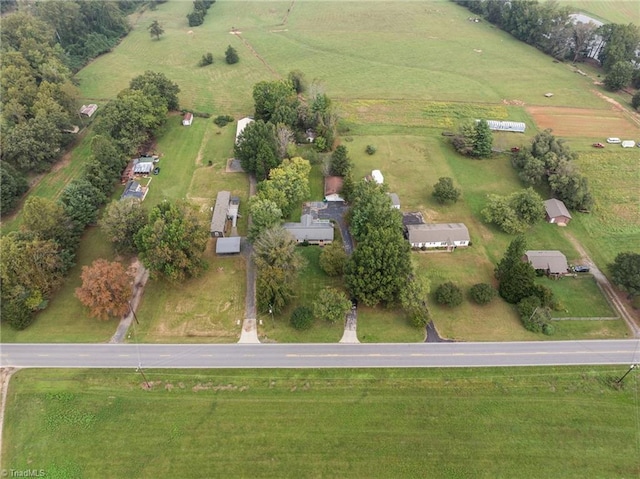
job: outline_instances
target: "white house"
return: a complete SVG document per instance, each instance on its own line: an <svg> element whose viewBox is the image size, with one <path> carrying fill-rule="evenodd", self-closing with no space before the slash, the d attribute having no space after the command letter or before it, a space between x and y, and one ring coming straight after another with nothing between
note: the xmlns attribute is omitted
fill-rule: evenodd
<svg viewBox="0 0 640 479"><path fill-rule="evenodd" d="M187 112L184 116L182 121L182 125L185 126L189 126L192 124L193 118L193 114L189 112Z"/></svg>
<svg viewBox="0 0 640 479"><path fill-rule="evenodd" d="M295 239L297 243L301 243L306 242L310 244L317 244L321 245L333 243L334 235L334 230L333 226L329 220L313 219L312 215L308 214L302 214L300 223L284 223L283 228L289 232Z"/></svg>
<svg viewBox="0 0 640 479"><path fill-rule="evenodd" d="M410 224L406 226L407 233L409 242L412 248L446 248L449 252L458 247L464 247L469 245L470 241L469 233L467 227L461 223L448 223L444 224Z"/></svg>
<svg viewBox="0 0 640 479"><path fill-rule="evenodd" d="M373 170L371 174L372 179L377 183L379 184L383 184L384 180L383 176L380 170Z"/></svg>

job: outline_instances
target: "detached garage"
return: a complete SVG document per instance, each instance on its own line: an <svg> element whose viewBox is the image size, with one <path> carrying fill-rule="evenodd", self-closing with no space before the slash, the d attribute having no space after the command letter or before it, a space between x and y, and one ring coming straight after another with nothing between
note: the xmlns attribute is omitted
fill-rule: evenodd
<svg viewBox="0 0 640 479"><path fill-rule="evenodd" d="M220 255L223 254L236 254L240 253L241 245L241 237L219 237L216 241L216 254Z"/></svg>

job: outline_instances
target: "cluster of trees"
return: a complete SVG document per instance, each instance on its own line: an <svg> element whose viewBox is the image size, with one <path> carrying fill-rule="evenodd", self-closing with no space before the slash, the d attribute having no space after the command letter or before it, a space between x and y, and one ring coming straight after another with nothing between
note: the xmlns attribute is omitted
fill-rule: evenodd
<svg viewBox="0 0 640 479"><path fill-rule="evenodd" d="M309 196L309 175L311 167L308 161L300 157L295 157L290 159L286 159L277 167L270 169L269 178L259 183L258 192L250 201L249 209L252 219L252 223L250 227L248 236L251 241L255 240L266 230L279 223L284 218L289 217L296 205Z"/></svg>
<svg viewBox="0 0 640 479"><path fill-rule="evenodd" d="M624 252L617 255L613 263L609 265L612 276L613 282L627 292L630 298L640 295L640 253Z"/></svg>
<svg viewBox="0 0 640 479"><path fill-rule="evenodd" d="M545 218L545 210L543 200L535 190L531 187L507 196L502 196L491 194L488 195L488 201L486 206L482 211L483 218L486 222L494 224L508 234L519 234L523 233L531 226Z"/></svg>
<svg viewBox="0 0 640 479"><path fill-rule="evenodd" d="M202 24L209 8L215 3L215 0L193 0L193 9L187 16L189 26L192 27L198 26Z"/></svg>
<svg viewBox="0 0 640 479"><path fill-rule="evenodd" d="M345 319L346 314L351 307L351 302L343 292L331 287L326 287L318 293L317 299L313 302L312 307L302 306L295 309L289 321L293 327L300 330L304 330L310 328L314 319L331 323L335 323Z"/></svg>
<svg viewBox="0 0 640 479"><path fill-rule="evenodd" d="M627 85L632 81L640 83L640 71L634 68L634 61L637 61L637 52L640 47L640 28L636 25L608 24L598 27L591 22L586 24L573 21L570 16L572 10L567 6L560 6L554 2L539 2L535 0L488 0L480 2L473 0L453 0L457 3L482 16L487 20L522 41L533 46L558 59L569 59L574 62L589 55L591 48L600 48L598 59L607 75L605 79L605 85L612 90L617 90Z"/></svg>
<svg viewBox="0 0 640 479"><path fill-rule="evenodd" d="M368 306L374 306L381 303L387 305L400 304L407 312L416 326L428 323L429 315L426 302L428 290L428 282L414 273L410 257L410 246L403 235L402 214L396 209L392 208L391 201L384 186L363 180L356 184L352 196L352 207L350 213L350 228L357 245L345 268L345 280L347 288L352 296Z"/></svg>
<svg viewBox="0 0 640 479"><path fill-rule="evenodd" d="M460 127L458 133L452 137L451 141L456 151L464 155L479 158L485 158L491 155L493 143L493 135L486 120L480 120L476 122L464 124Z"/></svg>
<svg viewBox="0 0 640 479"><path fill-rule="evenodd" d="M543 285L535 283L536 272L530 264L522 260L527 247L525 236L518 236L510 243L504 256L495 269L495 275L499 283L498 291L501 297L510 304L515 304L519 313L524 326L528 330L534 332L542 332L549 335L554 333L554 329L551 323L551 310L558 307L552 290Z"/></svg>
<svg viewBox="0 0 640 479"><path fill-rule="evenodd" d="M2 319L6 318L14 328L25 328L30 324L36 311L43 309L66 273L73 264L80 236L85 227L96 223L99 209L106 201L127 162L128 155L149 138L153 128L158 126L164 121L168 108L177 108L177 85L170 82L162 74L147 72L131 81L130 88L121 92L117 98L105 106L104 111L96 125L96 134L91 141L91 153L80 176L67 185L57 201L35 197L27 199L23 211L23 220L20 231L7 235L5 242L11 253L3 254L0 266L2 273Z"/></svg>
<svg viewBox="0 0 640 479"><path fill-rule="evenodd" d="M518 175L525 184L532 185L548 185L554 196L564 202L568 209L587 211L593 204L593 198L589 190L587 179L578 172L574 160L578 157L564 142L551 134L551 130L545 130L533 139L530 147L524 147L512 157L512 165L518 171Z"/></svg>
<svg viewBox="0 0 640 479"><path fill-rule="evenodd" d="M333 145L336 132L337 116L328 97L319 91L319 87L315 82L308 100L302 95L306 90L306 80L301 72L290 72L288 80L276 81L263 81L254 85L253 94L256 121L248 125L241 134L235 147L235 156L240 160L245 171L256 175L258 180L266 179L271 169L278 166L284 157L291 156L291 145L295 140L305 141L305 132L312 128L317 134L315 141L317 149L326 150Z"/></svg>
<svg viewBox="0 0 640 479"><path fill-rule="evenodd" d="M239 57L236 50L230 44L225 52L225 60L227 64L233 64L238 63ZM212 52L207 52L209 53L204 54L198 63L198 66L202 67L213 64L214 60Z"/></svg>

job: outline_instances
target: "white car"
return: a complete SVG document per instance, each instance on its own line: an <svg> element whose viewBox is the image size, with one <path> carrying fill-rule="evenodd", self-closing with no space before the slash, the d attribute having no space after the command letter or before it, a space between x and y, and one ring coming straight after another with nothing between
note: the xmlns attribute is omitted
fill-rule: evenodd
<svg viewBox="0 0 640 479"><path fill-rule="evenodd" d="M613 138L608 138L606 141L611 144L617 144L621 143L621 142L620 138L611 137Z"/></svg>

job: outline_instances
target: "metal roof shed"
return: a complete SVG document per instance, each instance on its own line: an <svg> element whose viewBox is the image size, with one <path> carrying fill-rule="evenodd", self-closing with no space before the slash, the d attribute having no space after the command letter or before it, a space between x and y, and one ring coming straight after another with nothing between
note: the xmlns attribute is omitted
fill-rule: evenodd
<svg viewBox="0 0 640 479"><path fill-rule="evenodd" d="M487 120L488 125L491 130L496 131L519 132L524 133L527 125L523 122L501 121L491 120Z"/></svg>
<svg viewBox="0 0 640 479"><path fill-rule="evenodd" d="M217 195L216 203L215 204L210 228L211 236L214 237L223 237L226 223L229 206L230 196L230 191L220 191Z"/></svg>
<svg viewBox="0 0 640 479"><path fill-rule="evenodd" d="M216 254L235 254L240 253L241 245L241 239L238 235L237 237L221 237L216 240Z"/></svg>

